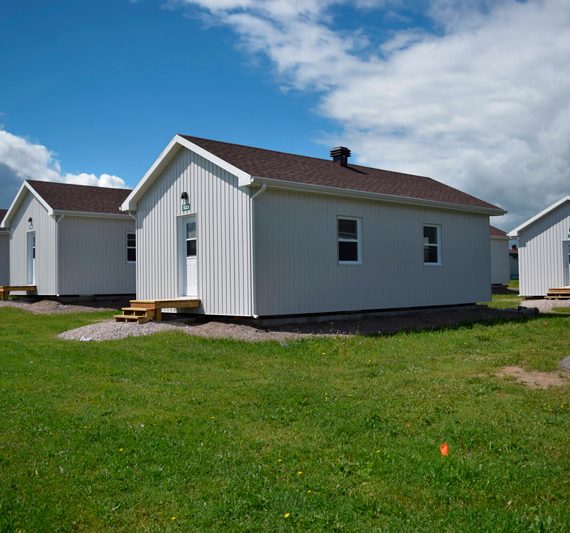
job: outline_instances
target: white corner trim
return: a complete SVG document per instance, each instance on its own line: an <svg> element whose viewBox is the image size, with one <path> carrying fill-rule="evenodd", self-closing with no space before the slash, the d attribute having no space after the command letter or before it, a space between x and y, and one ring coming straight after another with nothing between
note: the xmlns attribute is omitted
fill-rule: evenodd
<svg viewBox="0 0 570 533"><path fill-rule="evenodd" d="M239 187L249 185L252 181L252 176L247 173L179 135L175 135L167 146L158 157L120 207L122 211L136 211L138 201L148 189L159 174L182 147L186 148L237 177Z"/></svg>
<svg viewBox="0 0 570 533"><path fill-rule="evenodd" d="M1 228L8 229L10 228L10 223L15 215L24 199L25 195L29 192L35 197L46 210L49 216L52 216L54 212L52 208L27 181L24 181L9 208L5 216L0 225Z"/></svg>
<svg viewBox="0 0 570 533"><path fill-rule="evenodd" d="M514 238L518 237L518 232L523 229L532 224L561 205L566 202L570 200L570 195L567 195L562 198L542 211L537 214L526 221L508 233L509 237Z"/></svg>
<svg viewBox="0 0 570 533"><path fill-rule="evenodd" d="M440 201L420 199L358 190L296 182L255 176L252 183L268 184L272 189L298 190L315 193L367 199L395 203L447 209L461 211L470 212L495 216L506 214L508 212L500 208L496 209L444 202Z"/></svg>

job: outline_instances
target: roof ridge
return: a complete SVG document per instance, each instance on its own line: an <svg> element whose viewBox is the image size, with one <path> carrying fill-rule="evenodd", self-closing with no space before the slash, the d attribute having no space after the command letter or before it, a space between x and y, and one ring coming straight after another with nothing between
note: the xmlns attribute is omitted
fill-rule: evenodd
<svg viewBox="0 0 570 533"><path fill-rule="evenodd" d="M132 189L127 187L106 187L95 185L76 184L72 183L66 183L54 181L42 180L36 180L26 179L25 181L32 185L35 183L47 183L53 185L59 186L63 186L82 187L95 189L100 190L128 191L132 191Z"/></svg>
<svg viewBox="0 0 570 533"><path fill-rule="evenodd" d="M236 143L194 136L183 134L177 134L187 139L193 139L242 148L259 150L265 152L284 155L291 156L320 161L337 165L333 160L289 152L264 148ZM366 169L370 170L386 172L407 176L416 177L436 181L433 177L423 175L384 169L383 168L354 164L348 164L346 168Z"/></svg>

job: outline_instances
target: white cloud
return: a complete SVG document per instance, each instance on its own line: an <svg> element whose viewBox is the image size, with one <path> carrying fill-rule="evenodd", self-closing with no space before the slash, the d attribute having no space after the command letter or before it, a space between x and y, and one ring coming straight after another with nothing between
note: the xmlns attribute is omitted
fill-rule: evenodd
<svg viewBox="0 0 570 533"><path fill-rule="evenodd" d="M300 90L318 91L321 95L319 112L337 121L343 131L338 137L318 139L328 144L348 143L359 162L402 171L427 174L508 209L511 214L494 222L507 230L570 191L570 19L570 3L566 0L430 0L423 14L431 17L437 33L413 26L390 34L383 42L374 43L362 30L342 30L342 20L334 18L341 0L180 0L176 3L200 9L219 22L233 28L251 52L264 54L271 60L282 83ZM364 8L363 17L373 8L391 18L396 2L363 0L351 4L354 9Z"/></svg>
<svg viewBox="0 0 570 533"><path fill-rule="evenodd" d="M119 177L105 173L100 175L85 173L74 174L62 172L60 163L52 152L42 144L35 144L23 138L0 129L0 207L7 207L11 202L18 188L23 180L27 179L107 187L121 188L126 186L124 180Z"/></svg>

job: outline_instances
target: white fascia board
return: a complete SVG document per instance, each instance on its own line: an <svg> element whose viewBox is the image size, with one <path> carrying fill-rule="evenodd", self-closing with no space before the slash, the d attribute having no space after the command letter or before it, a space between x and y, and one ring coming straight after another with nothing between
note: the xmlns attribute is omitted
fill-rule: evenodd
<svg viewBox="0 0 570 533"><path fill-rule="evenodd" d="M298 190L315 193L374 200L387 202L438 208L470 212L494 216L505 215L506 211L499 209L495 209L436 201L432 200L428 200L392 195L357 190L287 181L260 177L253 177L253 183L266 184L276 189Z"/></svg>
<svg viewBox="0 0 570 533"><path fill-rule="evenodd" d="M514 238L518 237L519 231L534 223L535 222L564 203L570 200L570 194L565 196L553 204L529 219L514 229L509 232L509 237Z"/></svg>
<svg viewBox="0 0 570 533"><path fill-rule="evenodd" d="M53 210L41 196L33 188L27 181L24 181L14 199L0 225L1 228L7 229L10 227L10 223L24 199L25 195L29 192L34 195L34 196L46 210L50 216L53 215Z"/></svg>
<svg viewBox="0 0 570 533"><path fill-rule="evenodd" d="M238 178L238 184L240 187L249 185L253 178L247 173L179 135L175 135L174 137L156 160L121 206L121 211L136 211L138 201L144 194L165 167L182 147L186 148L232 174Z"/></svg>
<svg viewBox="0 0 570 533"><path fill-rule="evenodd" d="M116 219L131 220L135 217L127 213L114 213L92 212L77 211L55 210L53 213L54 217L59 215L63 216L72 217L95 218Z"/></svg>

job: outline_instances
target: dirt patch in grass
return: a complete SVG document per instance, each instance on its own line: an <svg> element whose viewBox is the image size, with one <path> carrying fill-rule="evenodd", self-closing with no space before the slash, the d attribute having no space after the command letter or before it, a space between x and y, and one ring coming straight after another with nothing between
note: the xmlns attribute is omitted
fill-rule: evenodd
<svg viewBox="0 0 570 533"><path fill-rule="evenodd" d="M556 372L543 372L534 370L530 371L516 366L509 366L503 368L494 374L495 376L503 378L513 379L526 386L533 389L547 389L553 386L561 386L570 383L570 377Z"/></svg>

